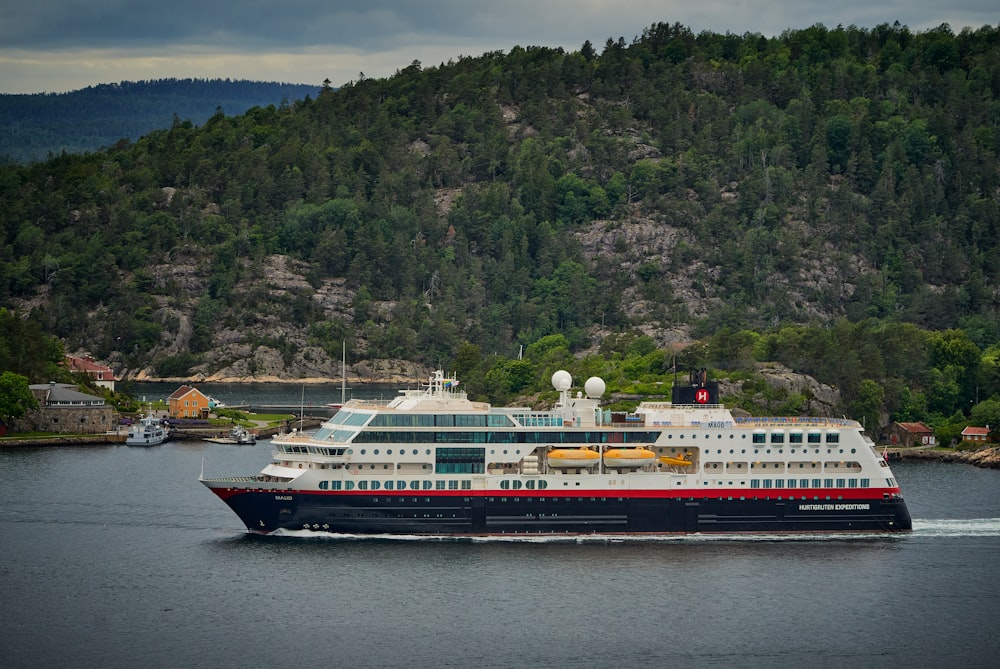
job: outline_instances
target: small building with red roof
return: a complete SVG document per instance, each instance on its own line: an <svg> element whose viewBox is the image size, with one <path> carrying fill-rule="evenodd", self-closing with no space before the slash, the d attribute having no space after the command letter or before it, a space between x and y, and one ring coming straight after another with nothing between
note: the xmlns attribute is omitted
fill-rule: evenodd
<svg viewBox="0 0 1000 669"><path fill-rule="evenodd" d="M99 363L87 356L66 355L66 364L69 369L74 372L86 374L92 378L97 386L106 388L111 391L114 391L115 385L115 379L113 370L109 367Z"/></svg>
<svg viewBox="0 0 1000 669"><path fill-rule="evenodd" d="M936 439L933 430L921 422L895 422L889 427L888 434L891 446L901 446L905 447L914 446L936 446Z"/></svg>
<svg viewBox="0 0 1000 669"><path fill-rule="evenodd" d="M207 418L210 412L210 398L192 386L182 385L168 397L168 409L170 418L195 418L200 419Z"/></svg>
<svg viewBox="0 0 1000 669"><path fill-rule="evenodd" d="M961 432L963 441L977 443L987 443L991 441L990 434L990 430L989 426L984 427L968 426Z"/></svg>

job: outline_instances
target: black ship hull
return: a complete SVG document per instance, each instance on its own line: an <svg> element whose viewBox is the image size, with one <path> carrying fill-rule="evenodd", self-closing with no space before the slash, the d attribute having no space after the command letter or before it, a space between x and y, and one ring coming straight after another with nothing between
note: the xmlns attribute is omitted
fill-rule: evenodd
<svg viewBox="0 0 1000 669"><path fill-rule="evenodd" d="M481 493L453 495L357 494L327 494L242 490L215 490L252 532L266 534L279 530L305 530L343 534L453 535L457 536L619 534L871 532L898 532L912 529L911 517L902 498L891 496L861 498L798 497L662 496L658 495L621 497L599 496L516 496Z"/></svg>

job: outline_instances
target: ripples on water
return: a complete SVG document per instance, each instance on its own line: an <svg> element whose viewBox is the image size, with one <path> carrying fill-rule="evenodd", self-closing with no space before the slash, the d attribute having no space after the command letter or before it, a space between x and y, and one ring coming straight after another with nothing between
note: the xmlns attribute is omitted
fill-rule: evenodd
<svg viewBox="0 0 1000 669"><path fill-rule="evenodd" d="M614 667L993 667L1000 648L996 635L975 632L1000 618L995 582L1000 578L1000 472L931 463L894 466L914 518L914 532L902 534L523 538L351 537L294 532L268 537L247 534L235 516L196 480L203 464L209 473L253 473L270 459L266 444L250 448L184 442L147 450L123 447L0 451L0 601L4 605L0 636L0 668L95 666L106 668L323 666L397 668Z"/></svg>

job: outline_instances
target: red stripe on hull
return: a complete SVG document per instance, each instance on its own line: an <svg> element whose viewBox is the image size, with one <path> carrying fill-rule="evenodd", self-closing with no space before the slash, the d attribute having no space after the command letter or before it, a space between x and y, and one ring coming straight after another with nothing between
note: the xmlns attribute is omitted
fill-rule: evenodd
<svg viewBox="0 0 1000 669"><path fill-rule="evenodd" d="M358 496L381 497L497 497L569 498L586 497L611 497L629 499L716 499L722 497L730 498L800 500L817 500L834 499L867 500L899 495L900 488L805 489L765 489L735 490L731 489L621 490L597 489L563 490L502 490L498 489L484 490L343 490L337 491L260 488L210 488L220 499L226 500L235 495L246 493L271 493L285 495Z"/></svg>

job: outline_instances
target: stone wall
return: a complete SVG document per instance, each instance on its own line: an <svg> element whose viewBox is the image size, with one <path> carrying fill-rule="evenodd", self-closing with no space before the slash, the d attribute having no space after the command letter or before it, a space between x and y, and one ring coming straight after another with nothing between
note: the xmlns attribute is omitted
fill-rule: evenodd
<svg viewBox="0 0 1000 669"><path fill-rule="evenodd" d="M100 434L114 430L114 409L109 406L98 406L96 407L48 407L29 412L22 420L18 431L35 431L80 434Z"/></svg>

